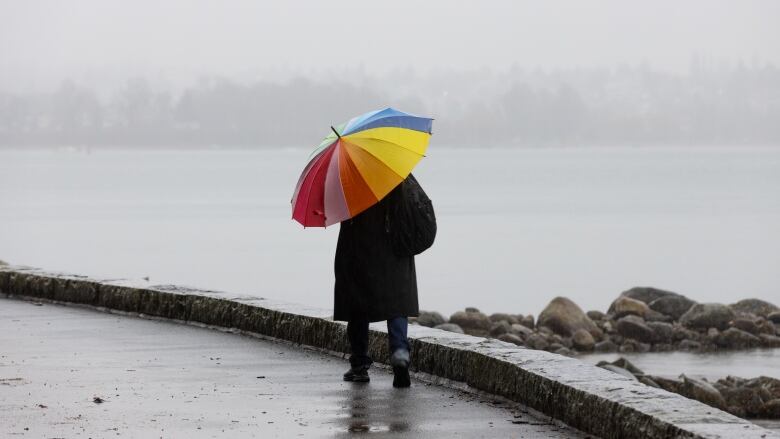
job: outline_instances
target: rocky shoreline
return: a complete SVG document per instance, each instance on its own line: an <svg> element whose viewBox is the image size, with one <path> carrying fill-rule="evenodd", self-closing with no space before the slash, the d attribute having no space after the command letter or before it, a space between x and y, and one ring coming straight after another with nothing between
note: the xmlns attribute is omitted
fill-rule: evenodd
<svg viewBox="0 0 780 439"><path fill-rule="evenodd" d="M729 412L739 417L746 418L780 419L780 379L763 376L750 379L728 376L712 383L704 378L695 378L682 374L676 379L672 379L646 374L626 359L622 357L613 362L600 361L597 366L639 381L644 384L663 389Z"/></svg>
<svg viewBox="0 0 780 439"><path fill-rule="evenodd" d="M496 313L489 316L472 307L455 313L446 320L439 312L421 311L419 317L410 319L412 323L444 330L497 339L533 349L544 350L570 356L587 352L611 353L616 352L712 351L725 349L780 348L780 307L759 299L745 299L730 305L714 303L698 303L680 294L650 287L635 287L620 294L605 312L594 310L585 312L574 302L564 297L557 297L549 303L536 319L531 315Z"/></svg>

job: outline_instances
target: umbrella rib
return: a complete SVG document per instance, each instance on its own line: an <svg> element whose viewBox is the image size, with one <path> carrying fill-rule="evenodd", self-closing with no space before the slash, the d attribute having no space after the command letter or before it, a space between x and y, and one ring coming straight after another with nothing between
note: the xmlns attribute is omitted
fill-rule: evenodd
<svg viewBox="0 0 780 439"><path fill-rule="evenodd" d="M350 213L345 193L340 182L341 164L340 155L341 157L341 145L337 144L334 149L334 153L329 162L326 177L326 183L324 196L325 218L325 227L341 221L349 217ZM333 182L329 185L327 184L329 179L333 179L339 183ZM330 192L327 188L331 188ZM346 213L346 217L342 215Z"/></svg>

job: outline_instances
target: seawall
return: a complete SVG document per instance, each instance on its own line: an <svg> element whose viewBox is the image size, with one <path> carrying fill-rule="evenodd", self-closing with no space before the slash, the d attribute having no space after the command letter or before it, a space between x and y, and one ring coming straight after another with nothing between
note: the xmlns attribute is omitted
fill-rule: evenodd
<svg viewBox="0 0 780 439"><path fill-rule="evenodd" d="M412 369L465 384L476 389L511 399L588 433L604 438L779 438L778 434L717 409L666 391L644 385L636 381L574 359L542 351L529 350L504 342L411 325L409 332L413 353ZM72 303L142 315L237 329L334 352L347 352L345 325L330 318L330 311L250 296L171 285L153 285L148 282L91 278L83 276L49 272L30 267L0 266L0 293L10 296ZM378 359L387 358L386 333L381 324L372 325L370 340L371 355Z"/></svg>

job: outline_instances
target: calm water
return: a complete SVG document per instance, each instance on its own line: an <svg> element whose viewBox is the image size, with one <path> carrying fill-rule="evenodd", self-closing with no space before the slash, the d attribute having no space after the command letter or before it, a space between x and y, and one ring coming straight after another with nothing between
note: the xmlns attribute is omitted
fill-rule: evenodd
<svg viewBox="0 0 780 439"><path fill-rule="evenodd" d="M421 307L449 313L469 305L487 311L538 313L553 296L566 295L587 309L604 309L621 291L636 285L652 285L680 292L700 301L729 302L752 296L780 302L780 149L650 149L450 150L433 148L415 172L436 205L440 228L436 246L418 258ZM150 276L153 280L248 292L326 307L331 306L332 262L338 228L304 230L290 219L289 200L308 153L307 149L270 151L82 152L52 151L0 152L0 260L103 276Z"/></svg>
<svg viewBox="0 0 780 439"><path fill-rule="evenodd" d="M757 349L738 353L730 352L696 353L680 352L632 354L590 354L578 358L590 364L595 364L602 360L613 361L621 356L626 358L646 373L671 378L675 378L682 374L704 377L712 381L731 375L749 378L761 376L768 376L780 379L780 349Z"/></svg>

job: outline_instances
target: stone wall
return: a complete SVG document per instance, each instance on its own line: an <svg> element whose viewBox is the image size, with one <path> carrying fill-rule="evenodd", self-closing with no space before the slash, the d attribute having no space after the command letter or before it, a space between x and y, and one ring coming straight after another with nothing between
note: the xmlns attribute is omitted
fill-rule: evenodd
<svg viewBox="0 0 780 439"><path fill-rule="evenodd" d="M409 335L413 350L412 369L467 384L474 388L511 399L586 432L605 438L780 438L778 434L706 405L663 390L644 385L636 381L574 359L547 352L524 349L509 343L412 325ZM239 329L335 352L346 352L345 325L330 319L329 311L254 297L168 285L159 285L121 280L101 280L81 276L53 273L25 267L0 266L0 294L74 303L144 315ZM371 355L378 359L387 358L386 334L382 324L373 324L370 345Z"/></svg>

